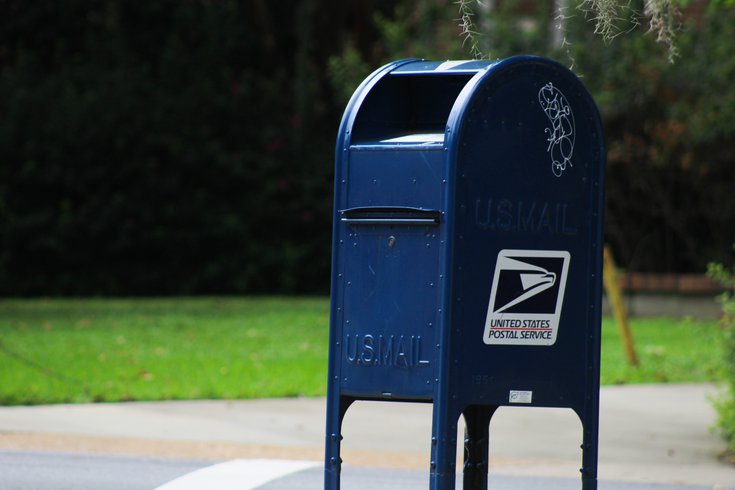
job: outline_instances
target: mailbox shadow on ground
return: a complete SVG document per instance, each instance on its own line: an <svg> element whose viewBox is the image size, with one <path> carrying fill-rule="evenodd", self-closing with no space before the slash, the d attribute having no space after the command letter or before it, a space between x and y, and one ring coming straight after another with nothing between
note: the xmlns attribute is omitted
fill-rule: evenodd
<svg viewBox="0 0 735 490"><path fill-rule="evenodd" d="M559 64L543 58L525 56L496 61L435 62L405 59L380 68L362 83L348 104L339 131L336 151L330 344L325 473L325 489L340 488L342 421L353 401L430 402L432 417L428 461L430 489L454 489L458 454L464 444L464 489L487 488L490 419L501 406L572 408L582 423L582 489L597 488L602 227L605 150L599 115L592 98L574 74ZM467 427L465 441L457 437L460 416Z"/></svg>

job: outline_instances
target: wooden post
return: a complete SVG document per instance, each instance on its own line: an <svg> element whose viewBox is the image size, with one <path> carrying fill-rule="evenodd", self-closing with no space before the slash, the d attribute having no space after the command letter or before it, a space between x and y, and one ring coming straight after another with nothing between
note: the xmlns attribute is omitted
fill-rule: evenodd
<svg viewBox="0 0 735 490"><path fill-rule="evenodd" d="M607 245L605 246L603 257L603 280L606 293L612 309L613 315L620 332L625 352L629 364L633 366L638 366L639 362L629 324L627 311L623 301L615 264L612 255Z"/></svg>

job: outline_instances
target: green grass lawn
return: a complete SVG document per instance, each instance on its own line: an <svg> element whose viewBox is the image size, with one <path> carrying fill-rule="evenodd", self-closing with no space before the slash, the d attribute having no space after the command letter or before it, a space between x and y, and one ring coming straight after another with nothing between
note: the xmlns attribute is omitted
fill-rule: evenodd
<svg viewBox="0 0 735 490"><path fill-rule="evenodd" d="M323 395L326 390L329 303L327 298L255 297L251 298L231 298L96 300L0 300L0 404L22 404L99 401L270 397ZM642 365L638 369L627 366L615 323L605 318L603 329L602 380L603 384L658 382L696 382L714 380L717 374L719 353L716 322L679 321L668 319L633 319L632 328Z"/></svg>
<svg viewBox="0 0 735 490"><path fill-rule="evenodd" d="M328 301L324 299L286 298L204 299L69 300L0 301L0 404L99 401L215 398L248 398L323 394L326 389L325 365L328 346Z"/></svg>
<svg viewBox="0 0 735 490"><path fill-rule="evenodd" d="M667 318L635 318L631 320L631 329L640 363L637 368L630 366L626 361L623 347L617 326L612 318L604 318L602 330L601 384L688 382L699 382L718 380L723 357L721 344L719 340L719 327L717 321L699 321L688 319L678 320Z"/></svg>

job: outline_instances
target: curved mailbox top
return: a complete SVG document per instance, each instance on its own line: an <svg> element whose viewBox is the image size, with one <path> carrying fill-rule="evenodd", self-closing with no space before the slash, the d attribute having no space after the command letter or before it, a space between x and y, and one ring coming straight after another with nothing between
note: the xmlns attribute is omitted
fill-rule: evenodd
<svg viewBox="0 0 735 490"><path fill-rule="evenodd" d="M511 79L515 82L531 79L544 73L556 80L546 92L533 95L536 102L547 104L546 111L553 111L559 94L573 93L583 97L584 112L590 114L590 119L600 119L592 99L574 74L560 64L544 58L529 56L517 56L508 59L492 61L482 60L432 61L409 59L390 63L373 72L356 90L346 108L338 134L337 155L353 146L376 148L398 145L405 147L416 146L449 147L452 143L450 136L458 127L466 116L469 101L482 86L491 85L490 79L497 78ZM507 99L506 103L511 106L516 105L519 100ZM537 92L549 82L535 81L536 85L542 83ZM594 125L599 127L597 120Z"/></svg>
<svg viewBox="0 0 735 490"><path fill-rule="evenodd" d="M473 74L485 70L489 67L497 63L498 61L478 60L434 61L413 61L401 64L395 67L390 71L391 75L423 75L434 74L438 75L445 74L460 74L458 73Z"/></svg>

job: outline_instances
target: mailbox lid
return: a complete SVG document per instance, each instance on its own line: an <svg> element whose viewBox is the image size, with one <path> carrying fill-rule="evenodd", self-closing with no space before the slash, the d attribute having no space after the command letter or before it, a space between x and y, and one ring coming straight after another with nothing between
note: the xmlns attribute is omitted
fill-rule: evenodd
<svg viewBox="0 0 735 490"><path fill-rule="evenodd" d="M350 157L347 170L349 177L339 189L344 195L339 200L338 211L350 208L372 206L400 206L439 210L443 209L443 197L446 185L446 161L444 152L428 151L424 152L401 151L393 149L381 151L364 151L354 152Z"/></svg>
<svg viewBox="0 0 735 490"><path fill-rule="evenodd" d="M461 92L472 78L493 66L496 62L477 60L445 61L403 60L385 66L371 75L355 93L344 115L337 146L338 159L342 158L339 153L348 150L377 150L394 147L404 150L417 149L421 150L442 149L449 116Z"/></svg>

